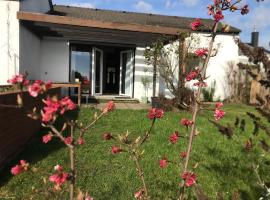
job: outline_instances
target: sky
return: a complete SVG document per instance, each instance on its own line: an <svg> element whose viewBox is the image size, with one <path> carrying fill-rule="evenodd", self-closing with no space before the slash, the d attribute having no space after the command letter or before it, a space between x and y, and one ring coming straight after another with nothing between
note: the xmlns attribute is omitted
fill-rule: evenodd
<svg viewBox="0 0 270 200"><path fill-rule="evenodd" d="M201 18L209 18L206 8L208 4L212 3L212 0L53 0L53 4L94 8L127 11L140 12L144 12L148 13L169 15L176 16L192 17ZM251 38L251 32L255 29L260 32L260 45L268 49L270 49L270 4L270 0L264 0L264 2L258 3L254 0L242 0L243 5L247 3L250 7L250 14L243 16L238 12L228 14L230 15L225 15L225 19L224 22L229 24L242 30L242 32L240 35L242 41L246 42L250 42Z"/></svg>

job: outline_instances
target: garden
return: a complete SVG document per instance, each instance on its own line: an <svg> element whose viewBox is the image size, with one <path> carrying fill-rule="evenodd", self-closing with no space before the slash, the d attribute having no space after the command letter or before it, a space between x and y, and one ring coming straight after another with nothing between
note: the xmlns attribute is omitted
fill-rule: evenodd
<svg viewBox="0 0 270 200"><path fill-rule="evenodd" d="M209 46L205 48L199 48L195 50L192 56L198 58L203 65L194 67L187 72L181 69L185 64L184 52L178 52L179 60L178 82L173 78L175 74L169 63L168 55L164 51L164 45L158 42L145 51L145 56L148 62L159 66L159 72L175 99L167 99L163 97L148 110L118 110L116 102L108 101L101 110L85 106L80 108L68 97L60 97L57 90L52 94L52 83L39 80L28 81L27 74L16 74L8 80L9 88L5 88L4 92L15 90L12 94L13 100L0 101L1 112L14 113L16 118L23 113L26 118L41 125L41 129L34 136L30 135L24 136L25 132L21 128L14 126L17 135L22 132L23 137L29 137L29 141L12 159L8 164L1 168L0 191L0 199L68 199L72 200L115 199L119 200L134 199L148 200L153 199L196 199L200 200L215 199L270 199L270 153L269 139L270 135L270 127L269 96L256 96L258 104L251 106L247 105L242 102L232 103L229 99L225 101L205 102L202 97L207 87L207 68L210 60L214 55L214 44L217 32L225 32L230 28L226 26L220 27L220 23L224 18L223 11L233 12L240 11L243 16L249 13L248 5L238 4L242 1L220 0L214 0L212 4L208 6L208 14L213 17L212 32L209 37ZM256 80L261 87L269 87L270 61L261 49L249 50L238 41L239 48L248 56L252 65L239 64L239 70L246 70L252 79L256 79L254 68L258 69L258 65L263 64L266 72L257 71L257 73L266 73L266 79ZM196 19L191 24L191 31L202 31L206 26L202 20ZM179 45L185 46L186 33L179 36ZM13 139L12 134L5 134L4 140L9 141ZM186 84L191 84L193 89L186 88ZM29 128L33 125L22 123ZM207 98L213 100L210 93ZM9 121L2 124L8 126ZM144 87L149 83L145 80ZM12 148L17 146L5 145Z"/></svg>
<svg viewBox="0 0 270 200"><path fill-rule="evenodd" d="M222 124L230 123L233 127L237 117L246 120L247 124L244 131L239 128L235 128L235 134L231 140L224 135L220 134L214 125L209 124L208 119L212 119L212 112L201 113L198 122L198 135L195 140L191 165L197 165L195 170L198 175L197 183L201 185L201 189L212 199L216 199L219 192L226 199L250 199L259 199L264 191L260 187L253 167L259 165L260 174L269 181L269 156L262 151L260 147L256 147L250 151L245 149L245 142L252 136L253 126L252 121L245 112L253 112L257 114L254 108L248 106L233 104L227 104L224 109L227 114L223 119ZM148 111L115 110L106 117L100 120L85 137L85 145L79 147L76 154L76 163L78 163L77 179L77 186L80 190L85 191L97 199L134 199L134 188L140 188L141 183L136 174L134 162L127 153L112 154L111 147L116 143L103 139L104 134L109 132L113 135L124 133L129 130L131 138L136 138L152 123L147 116ZM52 197L53 184L48 181L48 177L54 171L53 166L60 163L67 170L69 163L69 155L64 146L59 140L54 140L47 144L43 143L41 137L48 132L44 129L26 148L20 156L31 164L31 170L13 178L8 169L1 177L1 188L0 193L2 197L12 197L16 199L67 199L66 186ZM159 167L159 160L165 156L172 162L183 159L180 154L185 150L186 138L180 138L176 144L170 143L170 136L177 130L182 137L187 135L186 128L180 124L180 118L189 117L190 113L179 113L167 112L156 124L148 143L144 145L145 155L141 161L144 168L146 181L152 199L174 199L178 194L177 186L180 181L179 168L170 162L166 168ZM77 119L85 123L92 117L95 111L88 108L82 108ZM258 133L263 136L262 132Z"/></svg>

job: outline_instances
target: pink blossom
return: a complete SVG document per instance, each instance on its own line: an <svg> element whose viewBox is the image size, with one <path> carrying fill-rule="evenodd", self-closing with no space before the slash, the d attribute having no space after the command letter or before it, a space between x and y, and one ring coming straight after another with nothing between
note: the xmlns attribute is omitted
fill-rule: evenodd
<svg viewBox="0 0 270 200"><path fill-rule="evenodd" d="M26 86L28 82L29 83L28 79L27 81L25 75L20 74L18 75L14 75L10 80L9 78L7 82L10 84L14 84L13 85L17 84L21 84L25 86L25 84Z"/></svg>
<svg viewBox="0 0 270 200"><path fill-rule="evenodd" d="M58 165L54 166L54 170L60 172L64 171L63 170L63 167L61 165L57 164Z"/></svg>
<svg viewBox="0 0 270 200"><path fill-rule="evenodd" d="M45 83L41 80L35 80L34 84L35 83L41 85Z"/></svg>
<svg viewBox="0 0 270 200"><path fill-rule="evenodd" d="M214 13L214 6L213 5L209 5L207 6L208 10L208 15L213 15Z"/></svg>
<svg viewBox="0 0 270 200"><path fill-rule="evenodd" d="M36 83L32 84L32 85L28 87L28 91L31 96L33 97L37 97L38 95L42 90L41 85L37 84L39 83Z"/></svg>
<svg viewBox="0 0 270 200"><path fill-rule="evenodd" d="M195 53L198 57L202 57L207 56L208 52L208 49L204 48L200 48L196 50Z"/></svg>
<svg viewBox="0 0 270 200"><path fill-rule="evenodd" d="M193 84L193 85L197 87L206 87L209 85L207 83L202 81L199 81Z"/></svg>
<svg viewBox="0 0 270 200"><path fill-rule="evenodd" d="M48 100L43 100L43 101L46 106L44 107L42 112L41 113L42 117L42 121L46 123L50 122L55 120L57 112L60 107L60 105L58 101L56 100L58 99L48 98L46 99Z"/></svg>
<svg viewBox="0 0 270 200"><path fill-rule="evenodd" d="M155 108L151 108L153 109L150 109L148 113L148 117L149 119L162 118L164 115L164 111L161 109Z"/></svg>
<svg viewBox="0 0 270 200"><path fill-rule="evenodd" d="M77 106L76 105L69 97L64 97L66 98L61 99L59 102L62 108L61 109L61 114L64 114L65 111L73 110L76 109Z"/></svg>
<svg viewBox="0 0 270 200"><path fill-rule="evenodd" d="M15 165L15 166L11 168L11 173L15 176L21 174L23 171L20 165Z"/></svg>
<svg viewBox="0 0 270 200"><path fill-rule="evenodd" d="M52 83L53 82L48 81L50 82L44 83L44 82L40 80L36 80L33 84L28 87L28 91L31 96L36 97L40 94L42 94L48 90L50 87L51 89Z"/></svg>
<svg viewBox="0 0 270 200"><path fill-rule="evenodd" d="M103 113L107 113L113 111L115 108L115 103L113 101L109 101L106 105L104 109L102 111Z"/></svg>
<svg viewBox="0 0 270 200"><path fill-rule="evenodd" d="M196 182L196 175L194 173L190 172L186 172L182 175L182 179L185 181L185 185L188 187L189 187L195 184Z"/></svg>
<svg viewBox="0 0 270 200"><path fill-rule="evenodd" d="M57 173L50 176L49 179L51 182L55 183L55 188L56 190L60 190L61 189L61 185L65 183L68 179L69 178L69 174L64 172L63 173L63 169L62 166L58 165L57 164L54 168L55 171L57 171Z"/></svg>
<svg viewBox="0 0 270 200"><path fill-rule="evenodd" d="M199 75L199 71L197 70L193 71L192 71L186 76L186 80L189 81L196 79L197 79L198 75Z"/></svg>
<svg viewBox="0 0 270 200"><path fill-rule="evenodd" d="M80 137L77 142L78 145L83 145L85 143L83 138Z"/></svg>
<svg viewBox="0 0 270 200"><path fill-rule="evenodd" d="M85 198L85 200L93 200L95 199L90 196L88 194Z"/></svg>
<svg viewBox="0 0 270 200"><path fill-rule="evenodd" d="M216 109L214 113L214 116L215 120L219 120L224 117L225 113L223 110Z"/></svg>
<svg viewBox="0 0 270 200"><path fill-rule="evenodd" d="M66 137L65 140L65 144L72 144L73 141L71 137Z"/></svg>
<svg viewBox="0 0 270 200"><path fill-rule="evenodd" d="M54 121L54 115L52 113L46 112L44 113L43 111L41 114L42 118L42 122L49 123L47 122Z"/></svg>
<svg viewBox="0 0 270 200"><path fill-rule="evenodd" d="M122 150L120 147L113 146L111 149L111 150L113 154L117 154L123 151Z"/></svg>
<svg viewBox="0 0 270 200"><path fill-rule="evenodd" d="M174 144L178 141L179 137L179 135L178 131L174 132L170 137L171 138L169 138L171 143Z"/></svg>
<svg viewBox="0 0 270 200"><path fill-rule="evenodd" d="M159 163L160 168L164 168L167 167L168 163L168 160L165 158L164 158L160 160Z"/></svg>
<svg viewBox="0 0 270 200"><path fill-rule="evenodd" d="M50 133L48 134L43 136L42 139L43 143L47 144L48 142L52 140L53 135Z"/></svg>
<svg viewBox="0 0 270 200"><path fill-rule="evenodd" d="M52 81L48 81L45 85L46 90L50 89L52 86Z"/></svg>
<svg viewBox="0 0 270 200"><path fill-rule="evenodd" d="M193 125L193 121L189 120L190 119L183 118L183 120L182 118L180 122L181 124L182 125L187 127Z"/></svg>
<svg viewBox="0 0 270 200"><path fill-rule="evenodd" d="M220 109L223 105L223 103L221 102L217 102L215 105L216 110L217 109Z"/></svg>
<svg viewBox="0 0 270 200"><path fill-rule="evenodd" d="M11 173L15 176L20 174L28 170L29 166L29 162L28 164L27 161L23 160L20 160L20 164L16 165L15 166L11 168Z"/></svg>
<svg viewBox="0 0 270 200"><path fill-rule="evenodd" d="M144 194L144 190L142 189L138 190L140 191L135 192L134 197L137 199L142 199Z"/></svg>
<svg viewBox="0 0 270 200"><path fill-rule="evenodd" d="M217 23L218 21L219 23L219 21L224 19L224 17L221 10L219 10L215 13L214 18Z"/></svg>
<svg viewBox="0 0 270 200"><path fill-rule="evenodd" d="M69 98L70 97L65 97L59 101L55 98L48 98L45 100L43 100L45 106L42 111L41 113L43 122L46 123L54 122L58 114L64 115L63 114L67 111L73 110L76 108L76 104L73 103Z"/></svg>
<svg viewBox="0 0 270 200"><path fill-rule="evenodd" d="M59 186L59 187L66 182L69 176L69 174L64 172L59 172L61 173L54 174L49 177L49 180L54 183L57 185L55 186Z"/></svg>
<svg viewBox="0 0 270 200"><path fill-rule="evenodd" d="M191 23L191 28L192 30L196 30L201 26L203 26L203 24L201 20L202 19L196 18L194 22Z"/></svg>

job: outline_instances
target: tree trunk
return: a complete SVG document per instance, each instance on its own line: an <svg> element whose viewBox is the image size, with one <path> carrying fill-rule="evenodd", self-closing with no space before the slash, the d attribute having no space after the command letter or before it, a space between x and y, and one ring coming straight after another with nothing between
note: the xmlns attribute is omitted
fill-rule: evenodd
<svg viewBox="0 0 270 200"><path fill-rule="evenodd" d="M157 57L156 52L154 56L153 71L153 90L152 97L156 97L156 89L157 75Z"/></svg>

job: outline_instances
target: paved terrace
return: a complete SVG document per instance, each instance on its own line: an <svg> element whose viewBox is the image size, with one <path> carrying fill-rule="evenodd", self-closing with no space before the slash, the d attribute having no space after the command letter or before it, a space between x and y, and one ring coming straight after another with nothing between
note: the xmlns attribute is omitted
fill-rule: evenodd
<svg viewBox="0 0 270 200"><path fill-rule="evenodd" d="M151 107L151 105L150 104L134 103L115 103L116 107L116 109L124 109L139 110L150 109ZM104 107L105 107L106 103L101 103L97 104L93 104L83 105L83 107L95 107L96 109L100 109Z"/></svg>

